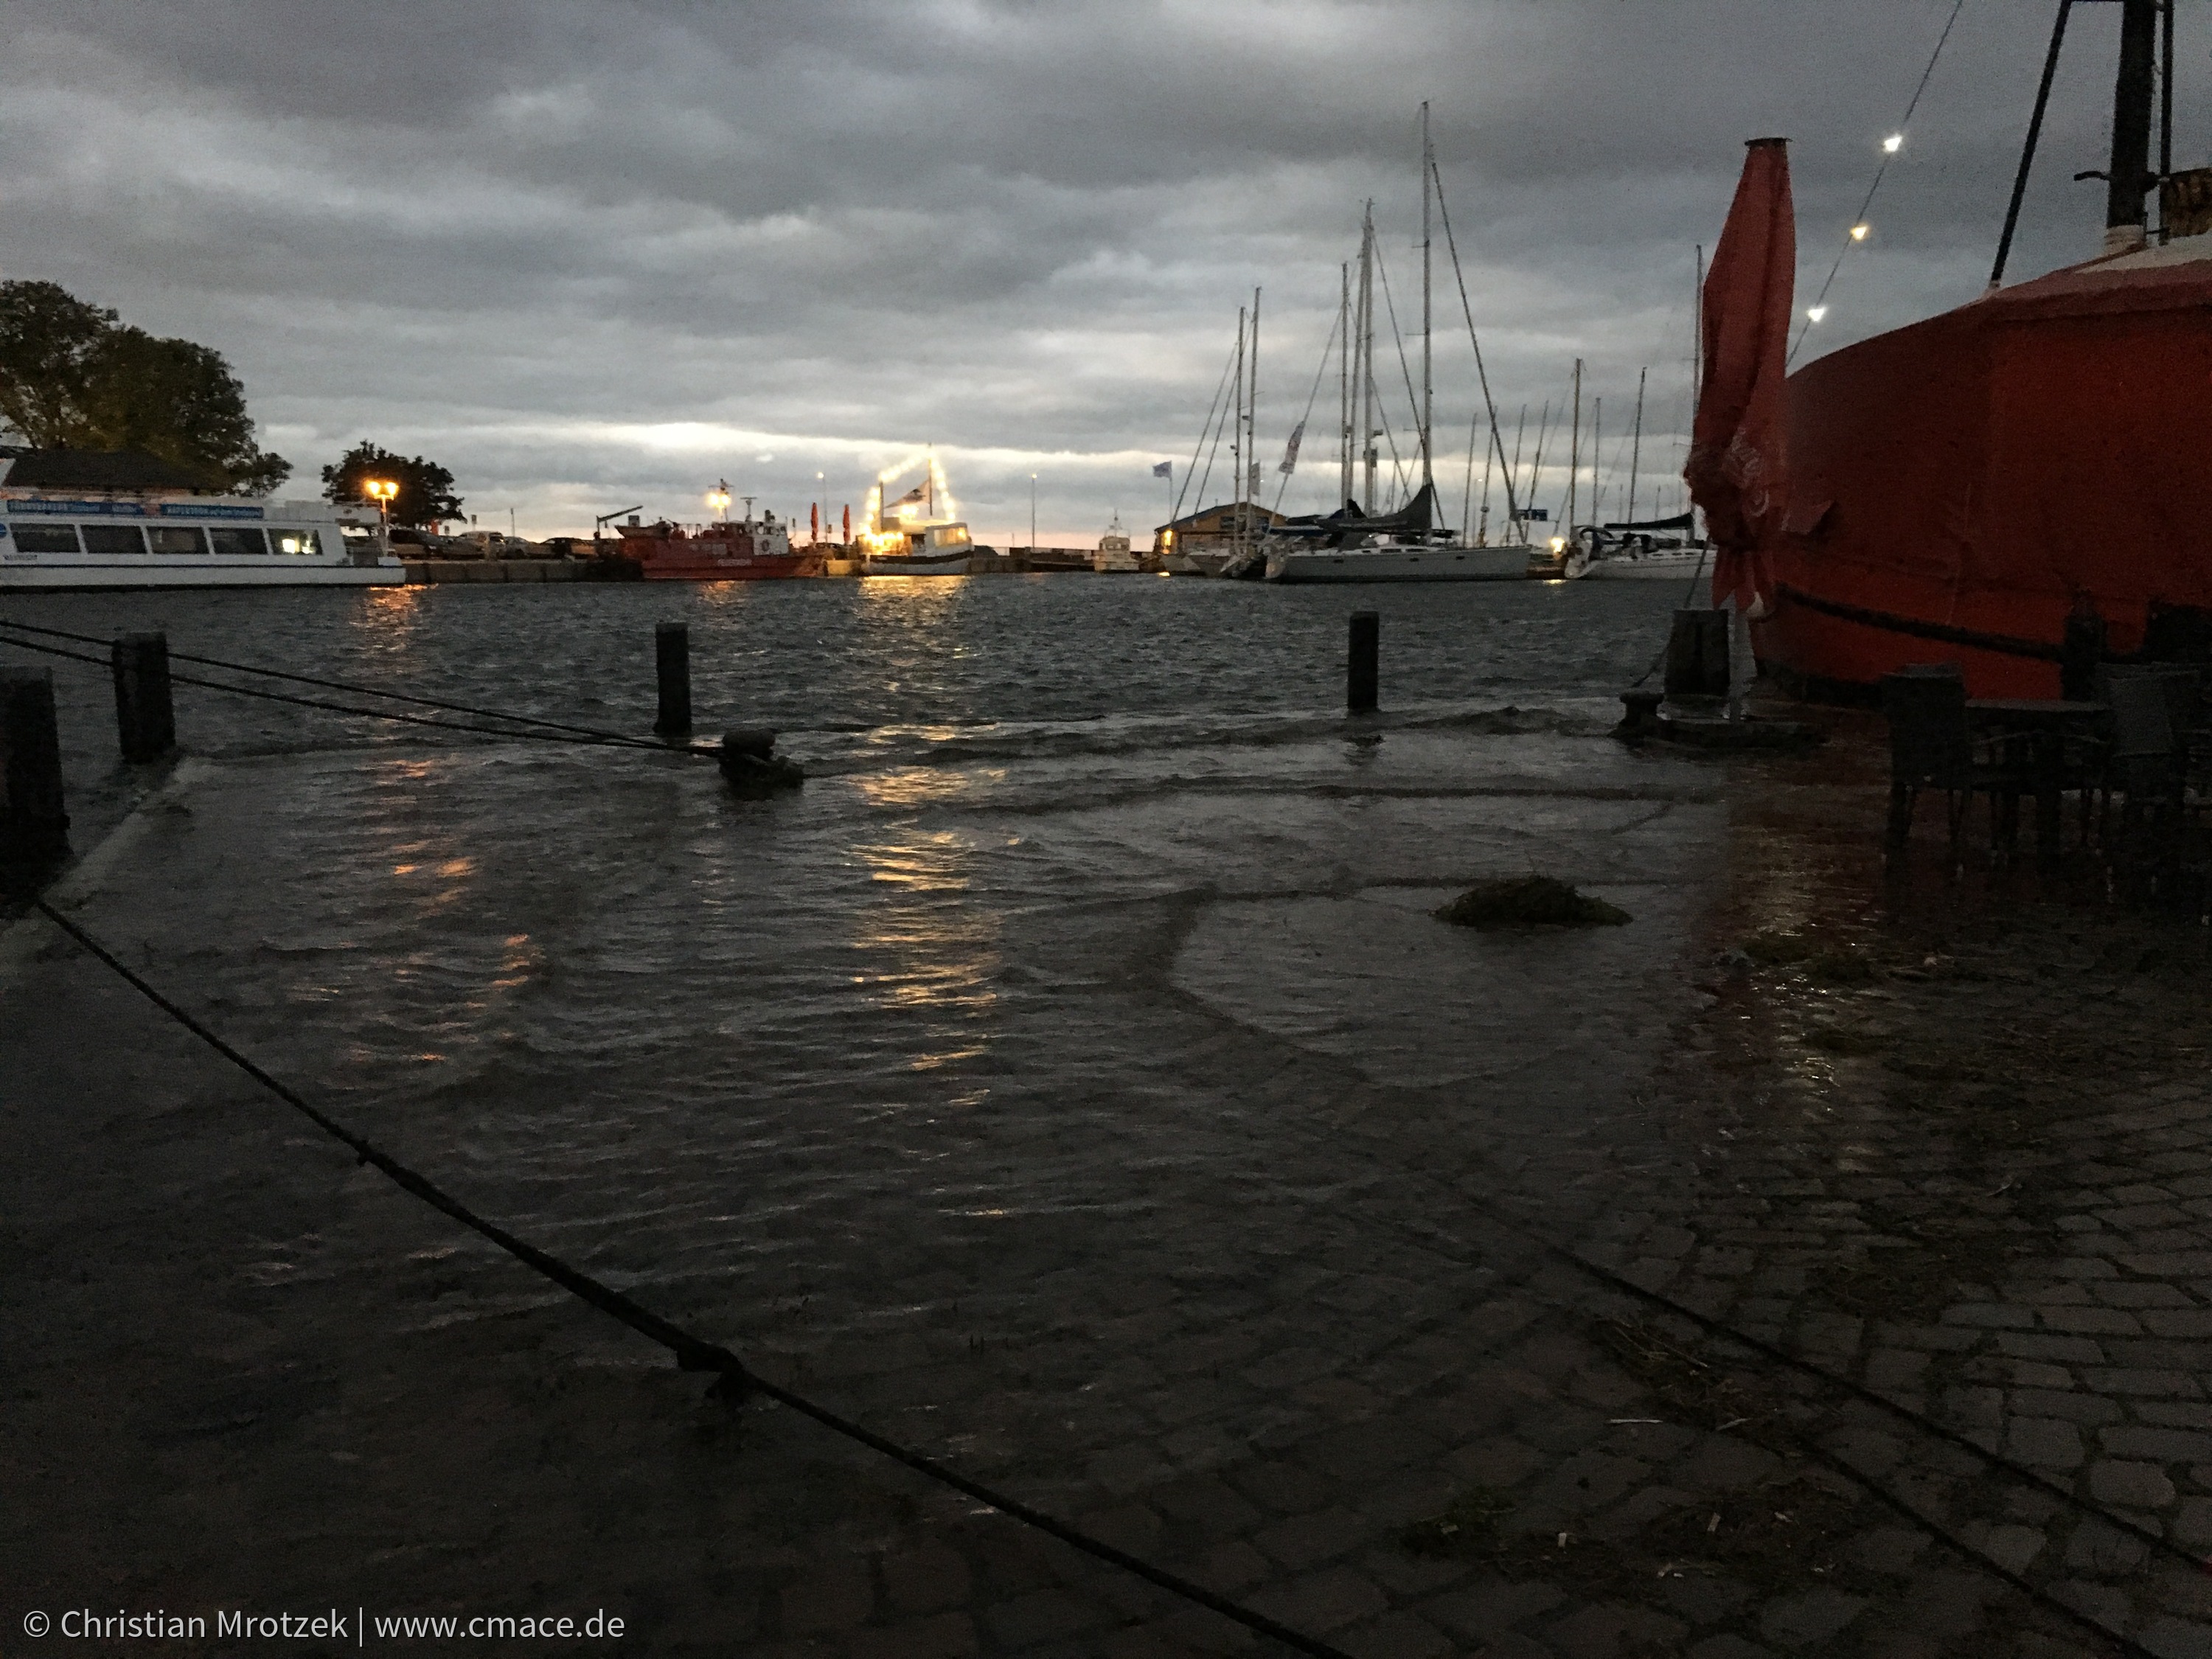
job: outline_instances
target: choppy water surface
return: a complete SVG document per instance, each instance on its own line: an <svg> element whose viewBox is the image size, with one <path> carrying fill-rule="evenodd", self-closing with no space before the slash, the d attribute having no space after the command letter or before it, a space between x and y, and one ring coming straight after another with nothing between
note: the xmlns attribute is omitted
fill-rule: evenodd
<svg viewBox="0 0 2212 1659"><path fill-rule="evenodd" d="M179 690L186 772L125 830L82 915L266 1062L501 1217L667 1304L743 1334L795 1285L820 1298L805 1344L870 1329L886 1274L941 1265L946 1295L996 1297L1017 1322L1046 1262L1092 1257L1195 1207L1219 1218L1216 1249L1234 1256L1237 1208L1280 1179L1290 1138L1327 1139L1352 1092L1480 1140L1486 1123L1560 1120L1634 1085L1670 1018L1727 833L1719 767L1625 754L1602 735L1662 639L1672 586L1503 585L1328 592L1157 579L1040 579L19 598L8 615L86 633L162 626L175 647L641 732L652 720L652 623L690 621L699 726L772 725L812 775L803 793L769 802L732 799L710 764L666 756L477 738ZM1534 866L1604 892L1638 920L1597 933L1505 939L1444 928L1428 911L1469 880ZM112 787L112 712L101 672L58 664L73 790ZM1352 723L1340 714L1346 615L1382 611L1384 717Z"/></svg>

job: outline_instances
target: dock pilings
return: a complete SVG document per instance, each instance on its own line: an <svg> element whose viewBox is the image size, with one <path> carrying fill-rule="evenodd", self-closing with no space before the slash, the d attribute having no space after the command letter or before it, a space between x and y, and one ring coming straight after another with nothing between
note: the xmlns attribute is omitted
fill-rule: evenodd
<svg viewBox="0 0 2212 1659"><path fill-rule="evenodd" d="M70 850L55 699L51 670L0 666L0 878L31 875L66 858Z"/></svg>
<svg viewBox="0 0 2212 1659"><path fill-rule="evenodd" d="M1354 611L1350 617L1346 683L1347 711L1354 714L1375 712L1378 705L1379 665L1379 614L1372 611Z"/></svg>
<svg viewBox="0 0 2212 1659"><path fill-rule="evenodd" d="M123 634L112 641L111 653L120 750L125 761L137 763L160 759L175 747L175 729L167 641L163 632Z"/></svg>
<svg viewBox="0 0 2212 1659"><path fill-rule="evenodd" d="M688 626L680 622L660 622L655 626L655 655L659 708L653 730L665 737L687 736L693 727L689 668Z"/></svg>

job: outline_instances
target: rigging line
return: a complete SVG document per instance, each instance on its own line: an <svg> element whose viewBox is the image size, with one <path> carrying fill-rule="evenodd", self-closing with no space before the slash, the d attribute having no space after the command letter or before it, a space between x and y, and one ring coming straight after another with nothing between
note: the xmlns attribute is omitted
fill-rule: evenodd
<svg viewBox="0 0 2212 1659"><path fill-rule="evenodd" d="M1430 166L1435 182L1437 205L1474 350L1480 383L1490 421L1492 442L1502 472L1504 469L1504 457L1498 424L1497 410L1486 375L1486 368L1472 316L1470 303L1457 252L1437 164L1431 154ZM1505 473L1510 523L1519 515L1514 495L1510 471Z"/></svg>
<svg viewBox="0 0 2212 1659"><path fill-rule="evenodd" d="M1322 380L1328 368L1329 350L1335 343L1341 319L1332 324L1330 334L1322 350L1319 366L1305 410L1297 427L1301 434L1310 420ZM1292 475L1285 471L1279 480L1273 510L1279 511Z"/></svg>
<svg viewBox="0 0 2212 1659"><path fill-rule="evenodd" d="M1395 345L1400 363L1415 428L1419 430L1420 404L1413 386L1402 337L1395 314L1386 268L1378 242L1375 255L1376 269L1382 283ZM1430 441L1426 434L1421 434L1422 441Z"/></svg>
<svg viewBox="0 0 2212 1659"><path fill-rule="evenodd" d="M363 717L440 729L467 732L507 739L526 738L593 747L631 747L658 752L713 756L718 751L712 748L667 744L623 736L580 737L542 730L518 729L436 719L395 711L362 708L173 673L171 683L217 690L246 697ZM112 669L108 660L59 647L0 635L0 644L76 661L102 669Z"/></svg>
<svg viewBox="0 0 2212 1659"><path fill-rule="evenodd" d="M168 654L171 659L358 695L376 696L453 712L534 726L622 743L641 743L628 734L422 696L356 684L305 675L171 649ZM0 617L0 628L47 635L97 646L112 645L112 639L33 625Z"/></svg>
<svg viewBox="0 0 2212 1659"><path fill-rule="evenodd" d="M1225 389L1236 355L1232 347L1224 366L1194 450L1192 459L1185 470L1182 484L1176 495L1170 521L1181 519L1185 491L1189 490L1192 474L1197 465L1199 452L1206 447L1207 432L1212 428ZM1210 460L1206 474L1210 478ZM1202 499L1203 483L1199 490Z"/></svg>
<svg viewBox="0 0 2212 1659"><path fill-rule="evenodd" d="M1194 513L1203 510L1203 500L1223 435L1231 429L1235 413L1233 403L1223 394L1229 386L1231 374L1237 369L1242 347L1240 317L1239 340L1231 349L1224 367L1223 380L1218 388L1218 416L1212 427L1212 445L1206 450L1205 467L1197 489ZM1206 433L1202 428L1200 442L1204 445L1206 441ZM1237 441L1232 436L1232 445Z"/></svg>
<svg viewBox="0 0 2212 1659"><path fill-rule="evenodd" d="M1908 128L1966 0L1956 0L1897 130L1901 134ZM1856 215L1851 222L1852 228L1865 222L1868 211L1894 155L1886 149ZM1846 256L1856 242L1847 229L1843 243L1814 302L1815 309L1822 306ZM1792 344L1785 360L1785 368L1802 347L1813 323L1808 315L1802 320L1796 342Z"/></svg>
<svg viewBox="0 0 2212 1659"><path fill-rule="evenodd" d="M907 1448L752 1371L726 1346L708 1341L471 1210L432 1182L316 1107L175 1003L42 897L33 901L36 908L92 956L203 1042L406 1191L496 1245L515 1260L674 1354L681 1370L716 1372L732 1396L762 1394L849 1438L1089 1554L1316 1659L1350 1659L1340 1650L1129 1553L954 1470L939 1460Z"/></svg>

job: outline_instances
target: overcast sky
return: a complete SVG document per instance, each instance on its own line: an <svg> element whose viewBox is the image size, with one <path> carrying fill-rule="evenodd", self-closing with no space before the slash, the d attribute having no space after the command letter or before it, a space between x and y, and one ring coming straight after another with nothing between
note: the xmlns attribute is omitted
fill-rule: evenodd
<svg viewBox="0 0 2212 1659"><path fill-rule="evenodd" d="M1489 3L785 3L783 0L10 0L0 11L0 276L53 279L147 328L217 347L242 377L264 438L305 480L359 437L446 462L481 522L551 533L634 502L682 518L718 477L803 520L811 499L859 507L874 471L933 442L981 540L1026 541L1033 471L1042 540L1092 544L1115 511L1140 533L1165 515L1155 461L1185 468L1251 288L1264 287L1259 446L1269 474L1308 398L1369 197L1409 356L1419 325L1418 104L1426 98L1469 296L1509 437L1528 404L1527 451L1583 356L1586 398L1603 398L1607 514L1618 513L1638 367L1650 367L1639 511L1680 467L1694 246L1717 236L1747 137L1789 136L1800 225L1800 311L1823 280L1953 7L1951 0L1497 0ZM1968 0L1806 356L1971 299L1984 286L2055 6L2047 0ZM2118 7L2077 7L2010 276L2022 278L2096 251L2104 187L2069 175L2104 163ZM1437 447L1455 517L1476 393L1464 323L1437 234ZM1336 483L1333 365L1285 509L1322 507ZM2182 11L2177 164L2204 163L2207 131L2193 121L2212 27ZM1401 447L1409 416L1387 328L1377 354ZM1565 483L1555 434L1540 501Z"/></svg>

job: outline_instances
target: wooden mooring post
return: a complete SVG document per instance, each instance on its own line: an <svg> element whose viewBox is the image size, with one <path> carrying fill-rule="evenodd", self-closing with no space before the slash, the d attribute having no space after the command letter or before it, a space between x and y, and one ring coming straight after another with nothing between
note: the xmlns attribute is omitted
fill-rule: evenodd
<svg viewBox="0 0 2212 1659"><path fill-rule="evenodd" d="M1379 682L1379 614L1370 610L1353 612L1350 618L1347 664L1347 710L1352 714L1373 713L1377 709Z"/></svg>
<svg viewBox="0 0 2212 1659"><path fill-rule="evenodd" d="M70 851L56 710L51 670L0 666L0 872L34 871L64 859Z"/></svg>
<svg viewBox="0 0 2212 1659"><path fill-rule="evenodd" d="M677 622L657 623L655 631L658 712L653 730L662 736L686 736L692 729L687 624Z"/></svg>
<svg viewBox="0 0 2212 1659"><path fill-rule="evenodd" d="M175 732L167 645L165 634L156 632L123 635L112 642L112 661L120 748L124 760L143 763L161 758L175 746Z"/></svg>

